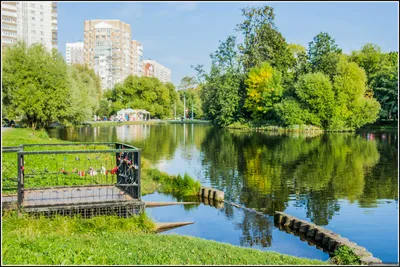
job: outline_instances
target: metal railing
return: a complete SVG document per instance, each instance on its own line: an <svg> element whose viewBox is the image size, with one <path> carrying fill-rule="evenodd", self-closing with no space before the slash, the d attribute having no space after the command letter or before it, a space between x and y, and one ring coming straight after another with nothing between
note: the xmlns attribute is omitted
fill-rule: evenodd
<svg viewBox="0 0 400 267"><path fill-rule="evenodd" d="M17 204L19 208L28 207L47 207L65 205L74 206L84 204L98 204L108 202L130 202L141 199L140 180L140 149L123 143L67 143L63 144L26 144L16 147L2 147L2 158L6 155L12 155L2 161L2 177L3 185L2 192L7 192L5 185L17 192L18 197Z"/></svg>

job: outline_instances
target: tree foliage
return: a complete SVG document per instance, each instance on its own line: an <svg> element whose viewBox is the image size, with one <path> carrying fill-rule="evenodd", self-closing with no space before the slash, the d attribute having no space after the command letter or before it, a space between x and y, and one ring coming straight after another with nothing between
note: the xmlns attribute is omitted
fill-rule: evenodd
<svg viewBox="0 0 400 267"><path fill-rule="evenodd" d="M397 119L398 103L398 52L382 53L380 47L374 44L366 43L360 51L354 51L351 53L350 60L356 63L365 70L367 76L368 94L375 96L381 106L380 117L382 119Z"/></svg>
<svg viewBox="0 0 400 267"><path fill-rule="evenodd" d="M111 90L105 93L106 100L111 101L111 113L114 114L119 110L125 108L140 109L144 109L150 112L152 116L160 118L167 118L172 116L177 93L175 90L175 86L171 83L163 83L155 77L141 77L130 75L121 83L117 85Z"/></svg>
<svg viewBox="0 0 400 267"><path fill-rule="evenodd" d="M294 123L299 124L309 124L321 127L326 130L353 130L358 128L367 123L376 121L380 106L376 99L365 97L366 87L366 76L364 70L355 64L347 61L345 57L342 57L337 65L337 72L332 83L327 75L319 72L302 75L295 86L296 99L286 99L276 107L276 111L284 124L289 125Z"/></svg>
<svg viewBox="0 0 400 267"><path fill-rule="evenodd" d="M70 104L70 108L67 115L65 119L69 122L76 124L89 119L99 110L102 91L101 88L101 83L99 77L95 74L93 70L84 65L73 65L68 67L67 71L68 79L68 85L70 89L68 100Z"/></svg>
<svg viewBox="0 0 400 267"><path fill-rule="evenodd" d="M196 84L196 77L190 77L186 76L181 79L181 83L178 87L182 89L179 92L179 98L177 102L177 116L181 116L184 112L184 98L186 101L186 109L189 111L185 113L187 117L191 117L191 113L193 110L193 117L199 119L203 117L202 103L200 95L201 93L201 87Z"/></svg>
<svg viewBox="0 0 400 267"><path fill-rule="evenodd" d="M248 77L245 81L245 85L247 86L247 96L245 106L251 113L254 120L258 120L269 119L272 117L272 112L275 104L279 102L283 93L283 89L281 83L281 73L273 69L269 64L265 62L261 66L252 68L249 73Z"/></svg>
<svg viewBox="0 0 400 267"><path fill-rule="evenodd" d="M43 45L37 44L27 47L25 43L20 42L14 46L9 47L4 51L2 68L3 72L3 97L2 101L4 114L11 118L17 118L25 122L32 128L36 129L47 127L53 122L58 121L67 124L69 123L76 124L88 119L99 109L99 104L101 96L101 87L99 78L95 75L94 71L85 66L77 65L67 66L60 53L54 49L50 52L45 49Z"/></svg>
<svg viewBox="0 0 400 267"><path fill-rule="evenodd" d="M294 59L283 36L278 30L274 23L275 16L273 7L268 6L264 6L259 8L253 7L242 8L242 14L245 18L243 22L237 25L237 31L240 31L243 35L244 39L244 43L240 45L240 49L243 65L246 72L252 68L264 62L268 62L274 68L282 72L286 72L288 68L292 65Z"/></svg>
<svg viewBox="0 0 400 267"><path fill-rule="evenodd" d="M216 51L210 55L212 60L212 64L210 73L206 73L201 66L197 66L198 76L201 81L201 101L202 99L204 113L206 117L218 125L222 126L226 126L237 120L241 111L240 106L243 93L243 76L241 70L241 65L239 59L239 52L236 43L236 38L233 36L229 36L225 41L220 43L220 45Z"/></svg>
<svg viewBox="0 0 400 267"><path fill-rule="evenodd" d="M328 76L332 79L336 72L336 68L339 61L342 51L336 44L334 39L327 33L321 33L314 37L313 41L309 43L308 55L311 66L311 70L314 72L321 72Z"/></svg>
<svg viewBox="0 0 400 267"><path fill-rule="evenodd" d="M242 34L243 42L236 45L236 38L230 35L211 56L212 62L210 72L206 73L201 65L197 68L204 114L215 123L223 126L236 122L252 121L259 123L292 125L299 124L310 124L328 130L353 130L376 120L378 111L382 106L381 117L394 118L397 111L397 53L382 54L377 46L370 44L365 45L361 51L345 55L336 43L334 38L327 33L321 32L314 37L307 49L300 44L287 44L274 22L275 16L274 9L268 5L261 7L248 7L241 10L244 19L235 29ZM375 95L380 103L373 98Z"/></svg>

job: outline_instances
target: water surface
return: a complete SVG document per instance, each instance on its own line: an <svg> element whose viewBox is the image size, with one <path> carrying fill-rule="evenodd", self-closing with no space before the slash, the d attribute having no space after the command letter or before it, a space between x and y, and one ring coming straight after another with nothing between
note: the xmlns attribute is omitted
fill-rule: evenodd
<svg viewBox="0 0 400 267"><path fill-rule="evenodd" d="M158 168L171 174L189 174L200 181L203 185L210 186L225 192L225 199L245 206L263 211L266 215L262 216L227 205L222 209L217 209L207 205L163 207L149 209L150 215L158 221L195 221L195 224L164 232L183 234L265 250L275 251L292 255L327 260L328 255L302 241L297 237L278 230L273 224L273 211L282 211L325 227L365 247L375 256L386 262L398 262L398 132L369 132L324 134L302 133L285 134L269 132L247 132L227 130L206 125L174 124L171 125L125 125L105 127L91 127L56 129L50 130L50 136L70 141L101 142L118 141L128 143L143 149L142 155ZM176 200L172 197L159 194L144 196L144 200L159 201Z"/></svg>

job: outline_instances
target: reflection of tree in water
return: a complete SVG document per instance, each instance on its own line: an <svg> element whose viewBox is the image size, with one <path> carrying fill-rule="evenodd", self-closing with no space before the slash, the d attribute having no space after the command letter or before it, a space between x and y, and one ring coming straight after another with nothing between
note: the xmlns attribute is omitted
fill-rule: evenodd
<svg viewBox="0 0 400 267"><path fill-rule="evenodd" d="M332 193L333 191L328 190L326 191L311 191L306 195L302 195L302 199L304 199L304 205L306 208L306 217L311 219L311 222L315 223L315 224L323 226L328 225L329 221L336 214L334 213L339 211L340 207L337 201L334 197Z"/></svg>
<svg viewBox="0 0 400 267"><path fill-rule="evenodd" d="M201 147L204 154L203 164L207 169L207 175L213 185L226 192L226 198L232 201L239 201L249 207L260 209L272 215L275 210L284 211L291 196L296 195L301 196L297 204L305 208L307 216L317 224L326 225L340 207L336 199L346 198L352 201L361 199L369 189L379 193L379 188L385 185L377 182L374 188L364 186L368 178L379 180L382 175L374 176L370 175L380 158L376 142L372 142L354 134L322 134L315 136L308 136L299 134L295 136L287 134L279 135L272 135L268 133L250 133L236 132L230 133L220 129L210 129ZM393 189L386 195L392 198L397 189ZM391 182L397 181L397 176L390 174Z"/></svg>
<svg viewBox="0 0 400 267"><path fill-rule="evenodd" d="M242 235L240 238L240 246L258 246L267 247L271 246L272 242L272 232L271 230L273 225L273 221L270 221L269 218L262 216L258 216L257 214L246 211L244 211L242 222L236 224L237 228L242 230Z"/></svg>
<svg viewBox="0 0 400 267"><path fill-rule="evenodd" d="M242 165L239 160L235 142L232 139L232 135L223 129L216 128L212 128L207 133L201 146L201 150L204 154L202 164L205 169L205 176L209 179L212 186L225 192L225 198L227 199L234 200L238 198L240 190L243 186L243 179L239 176L241 172L239 169Z"/></svg>
<svg viewBox="0 0 400 267"><path fill-rule="evenodd" d="M380 151L380 158L377 164L370 170L365 177L365 184L367 184L362 195L359 200L359 205L366 208L377 207L377 199L382 199L395 200L397 203L398 197L398 154L397 139L398 135L395 131L390 133L384 133L380 134L381 141L376 143L379 151Z"/></svg>

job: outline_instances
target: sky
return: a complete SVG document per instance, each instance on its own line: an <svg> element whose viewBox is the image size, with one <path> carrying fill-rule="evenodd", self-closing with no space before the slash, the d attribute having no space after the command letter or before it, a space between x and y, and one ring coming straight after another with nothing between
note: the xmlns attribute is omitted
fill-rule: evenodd
<svg viewBox="0 0 400 267"><path fill-rule="evenodd" d="M143 59L153 59L172 70L172 81L176 86L184 76L195 76L196 72L191 67L202 63L207 71L211 63L209 55L217 49L219 42L224 40L230 35L236 35L239 41L243 40L239 33L235 31L236 25L243 21L241 9L248 6L259 6L268 5L274 8L276 25L288 43L296 43L308 47L308 43L320 32L326 32L330 34L345 54L354 50L358 50L366 43L374 43L381 47L383 52L398 51L398 2L263 2L58 2L58 48L65 58L66 43L72 42L83 41L84 20L101 19L117 19L131 25L132 39L137 40L142 43L144 52Z"/></svg>

